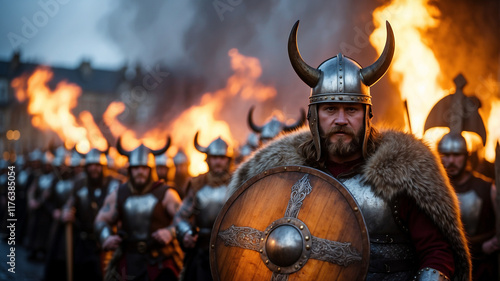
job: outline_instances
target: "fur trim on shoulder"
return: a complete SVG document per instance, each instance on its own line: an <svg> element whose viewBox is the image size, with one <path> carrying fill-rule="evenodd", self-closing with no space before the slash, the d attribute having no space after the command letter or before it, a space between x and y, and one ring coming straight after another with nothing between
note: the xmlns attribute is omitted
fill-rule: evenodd
<svg viewBox="0 0 500 281"><path fill-rule="evenodd" d="M388 201L401 194L406 194L415 200L417 204L439 228L448 240L453 250L455 259L455 280L465 281L469 280L471 266L469 252L460 217L458 200L438 157L422 141L417 139L412 135L394 131L385 131L380 134L378 144L374 152L366 160L362 173L365 181L372 186L376 194ZM304 129L296 132L284 135L258 150L239 166L233 175L229 187L229 195L233 194L243 183L252 177L270 168L287 165L306 165L306 160L298 150L299 146L312 138L310 130Z"/></svg>
<svg viewBox="0 0 500 281"><path fill-rule="evenodd" d="M363 170L364 180L372 186L375 193L389 201L397 195L406 194L415 200L424 213L430 217L448 239L455 253L455 280L469 280L471 267L469 251L461 220L458 200L453 188L450 184L445 171L438 158L425 143L417 139L412 135L394 131L381 132L379 145L371 157L367 160Z"/></svg>
<svg viewBox="0 0 500 281"><path fill-rule="evenodd" d="M228 189L228 194L231 195L246 181L252 177L268 169L279 166L290 165L304 165L305 160L297 150L300 144L301 144L312 138L310 131L307 129L303 129L298 131L283 135L253 153L245 162L241 163L237 169L233 174Z"/></svg>

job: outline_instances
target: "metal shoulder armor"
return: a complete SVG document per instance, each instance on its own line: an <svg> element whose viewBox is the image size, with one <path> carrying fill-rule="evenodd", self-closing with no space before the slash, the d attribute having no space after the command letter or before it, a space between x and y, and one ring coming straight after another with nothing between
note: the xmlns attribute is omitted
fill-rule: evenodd
<svg viewBox="0 0 500 281"><path fill-rule="evenodd" d="M414 279L418 281L441 281L450 280L448 277L438 270L431 268L427 267L423 269L422 269L417 272L417 274Z"/></svg>

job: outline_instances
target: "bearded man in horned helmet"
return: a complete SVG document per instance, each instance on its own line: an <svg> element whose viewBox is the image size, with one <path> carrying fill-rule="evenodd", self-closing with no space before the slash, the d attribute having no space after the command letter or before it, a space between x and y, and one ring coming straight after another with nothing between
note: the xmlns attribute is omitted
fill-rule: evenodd
<svg viewBox="0 0 500 281"><path fill-rule="evenodd" d="M394 131L378 132L372 125L372 106L370 89L386 72L391 62L395 48L394 37L391 27L387 22L387 41L383 52L375 63L364 68L352 59L340 54L325 61L317 68L309 66L302 58L297 47L296 38L298 21L290 33L288 51L293 68L301 79L312 88L309 100L308 122L310 130L297 132L280 137L256 152L234 172L229 188L234 193L247 180L273 167L296 165L313 167L331 175L343 184L350 192L359 206L369 234L370 254L367 280L470 280L470 257L459 214L457 198L438 159L426 145L412 135Z"/></svg>
<svg viewBox="0 0 500 281"><path fill-rule="evenodd" d="M176 242L173 219L181 203L180 198L176 191L154 178L156 174L152 171L154 167L154 156L164 153L168 149L170 142L170 138L163 148L158 150L152 150L142 144L133 151L123 150L120 138L117 144L118 151L129 158L129 181L121 185L107 197L95 220L95 231L104 250L115 250L114 256L107 268L105 280L163 280L177 280L182 261L182 253ZM118 226L118 232L114 233L112 228Z"/></svg>
<svg viewBox="0 0 500 281"><path fill-rule="evenodd" d="M208 280L212 280L209 262L209 243L213 225L216 218L225 201L227 192L227 185L230 179L230 168L232 157L232 152L225 141L220 138L220 137L210 143L208 147L204 147L198 144L198 133L196 133L194 140L194 144L197 150L207 155L206 161L210 170L206 173L189 180L186 187L186 196L179 211L176 216L179 221L176 226L177 236L186 254L181 280L197 281Z"/></svg>

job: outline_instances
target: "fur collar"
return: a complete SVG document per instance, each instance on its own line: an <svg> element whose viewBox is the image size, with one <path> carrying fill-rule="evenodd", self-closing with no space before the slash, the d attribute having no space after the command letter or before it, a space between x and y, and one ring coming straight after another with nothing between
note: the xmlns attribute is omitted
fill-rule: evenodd
<svg viewBox="0 0 500 281"><path fill-rule="evenodd" d="M375 193L387 201L401 194L405 194L414 199L417 204L435 223L449 240L455 255L455 280L470 280L470 272L471 266L469 252L460 217L458 200L439 160L426 144L412 135L394 131L386 131L380 133L380 142L374 153L367 159L362 171L363 179L373 187ZM247 180L256 175L270 168L278 166L306 165L306 161L298 151L299 145L311 139L311 133L307 130L301 130L280 137L252 154L246 161L242 163L234 173L229 186L230 195Z"/></svg>

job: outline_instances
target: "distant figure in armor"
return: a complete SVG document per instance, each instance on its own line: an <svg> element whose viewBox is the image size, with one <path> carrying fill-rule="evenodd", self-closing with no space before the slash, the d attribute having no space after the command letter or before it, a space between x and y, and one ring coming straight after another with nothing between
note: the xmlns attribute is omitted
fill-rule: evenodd
<svg viewBox="0 0 500 281"><path fill-rule="evenodd" d="M468 152L466 140L462 135L463 131L473 132L481 137L483 146L486 142L486 130L478 110L482 105L474 95L465 95L463 90L467 82L463 75L459 74L453 79L456 86L455 93L446 96L436 103L430 112L425 124L425 130L435 127L448 127L451 131L443 136L437 144L437 149L452 185L458 197L461 217L468 240L472 259L472 280L498 280L498 254L499 246L495 229L496 218L495 213L496 206L495 202L496 188L490 179L474 171L473 162L477 161L477 154Z"/></svg>
<svg viewBox="0 0 500 281"><path fill-rule="evenodd" d="M179 148L179 150L173 159L174 164L175 168L174 180L174 184L178 189L179 194L182 200L185 196L185 191L184 189L190 177L188 169L190 164L190 162L187 156L183 150Z"/></svg>
<svg viewBox="0 0 500 281"><path fill-rule="evenodd" d="M48 151L44 153L39 150L34 150L30 156L35 162L41 162L41 171L35 171L35 177L32 184L28 189L28 214L29 218L27 232L27 237L26 245L29 252L28 260L44 260L47 252L50 226L52 222L52 216L46 202L48 193L47 191L55 184L57 180L52 167L52 163L54 156Z"/></svg>
<svg viewBox="0 0 500 281"><path fill-rule="evenodd" d="M67 280L66 255L66 247L65 224L62 216L63 208L73 191L74 183L74 170L69 161L69 155L67 150L63 146L56 148L55 157L52 163L56 173L57 177L56 183L46 190L46 199L45 203L49 211L52 215L52 224L45 226L50 229L48 254L45 263L45 268L43 280L49 281L54 280Z"/></svg>
<svg viewBox="0 0 500 281"><path fill-rule="evenodd" d="M495 230L495 201L496 189L491 180L481 175L467 169L467 165L468 153L465 139L461 135L455 134L447 134L440 141L438 145L438 152L440 153L442 162L459 199L461 215L469 242L472 259L472 272L474 281L485 280L498 280L498 251L500 249Z"/></svg>
<svg viewBox="0 0 500 281"><path fill-rule="evenodd" d="M210 237L213 225L218 214L226 200L227 186L230 179L230 168L232 157L232 152L225 141L220 138L220 137L210 143L208 147L204 147L198 144L198 133L196 133L194 140L194 144L197 150L207 155L206 159L209 169L207 173L200 175L189 180L186 187L186 196L179 211L175 218L180 220L176 227L177 237L186 253L184 264L180 280L193 281L212 280L209 262L209 247Z"/></svg>
<svg viewBox="0 0 500 281"><path fill-rule="evenodd" d="M170 138L162 149L152 150L142 144L132 151L127 151L122 148L120 138L117 144L117 148L120 153L128 157L129 163L128 171L130 176L129 181L121 185L107 196L103 206L99 211L95 221L95 232L98 236L103 250L115 250L113 257L108 266L105 276L105 280L132 280L136 281L163 280L177 280L182 264L182 252L175 238L173 219L181 203L178 193L172 188L156 180L156 174L152 171L154 167L154 156L164 153L170 144ZM114 225L118 227L118 233L113 232Z"/></svg>
<svg viewBox="0 0 500 281"><path fill-rule="evenodd" d="M110 193L117 189L122 182L114 178L107 174L107 160L105 152L92 148L84 157L84 168L85 178L78 178L75 182L73 190L70 197L64 206L63 217L64 222L73 224L73 252L74 256L73 281L86 280L102 280L101 259L100 255L101 251L98 242L98 238L93 229L94 221L100 208L103 206L104 200Z"/></svg>
<svg viewBox="0 0 500 281"><path fill-rule="evenodd" d="M23 155L18 155L16 159L15 165L16 179L16 210L18 218L18 224L16 227L16 241L19 245L23 245L25 240L26 230L28 223L27 200L27 189L32 183L34 179L33 166L31 160L26 161L26 157Z"/></svg>
<svg viewBox="0 0 500 281"><path fill-rule="evenodd" d="M157 156L155 156L155 170L159 180L163 180L165 184L174 188L178 193L182 200L182 194L183 194L182 190L183 186L177 186L176 184L171 177L171 169L170 169L172 164L170 163L171 159L170 160L166 152L162 154Z"/></svg>

